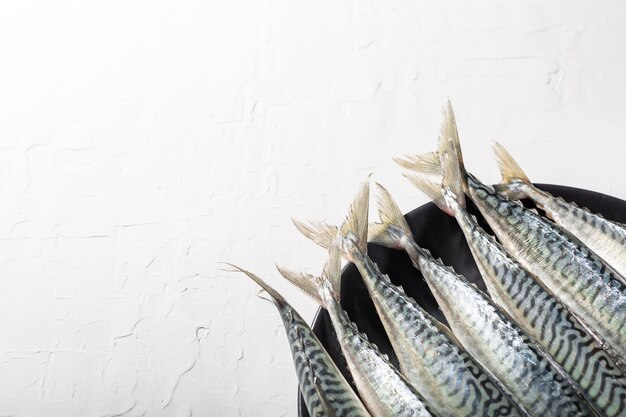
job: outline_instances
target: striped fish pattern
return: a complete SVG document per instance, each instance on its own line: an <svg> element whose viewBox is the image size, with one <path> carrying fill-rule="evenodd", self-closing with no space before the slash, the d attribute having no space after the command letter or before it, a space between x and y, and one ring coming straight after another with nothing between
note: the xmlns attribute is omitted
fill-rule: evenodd
<svg viewBox="0 0 626 417"><path fill-rule="evenodd" d="M278 268L282 275L305 292L315 298L320 305L327 310L349 369L361 398L372 415L378 417L436 417L430 410L423 398L402 374L395 368L386 355L382 354L375 345L369 342L365 334L361 333L340 304L339 295L341 278L340 259L338 249L334 245L330 252L330 258L324 269L324 273L319 277Z"/></svg>
<svg viewBox="0 0 626 417"><path fill-rule="evenodd" d="M311 417L324 416L343 416L347 417L370 416L352 390L348 390L347 383L328 354L307 324L294 309L287 305L279 309L287 334L301 390Z"/></svg>
<svg viewBox="0 0 626 417"><path fill-rule="evenodd" d="M362 402L352 389L326 351L319 340L305 321L298 313L282 296L259 277L238 267L231 265L236 270L245 274L259 285L268 293L279 312L285 328L298 378L300 388L310 417L371 417Z"/></svg>
<svg viewBox="0 0 626 417"><path fill-rule="evenodd" d="M526 415L501 389L497 383L456 340L445 327L425 311L411 298L407 296L402 288L392 284L389 278L380 272L376 264L365 255L354 260L367 286L399 359L402 371L439 415L468 417L473 416L491 417L520 416Z"/></svg>
<svg viewBox="0 0 626 417"><path fill-rule="evenodd" d="M519 188L538 205L560 226L578 239L616 270L622 277L626 276L626 229L622 226L608 220L597 214L591 213L588 209L582 208L551 195L530 185L520 183Z"/></svg>
<svg viewBox="0 0 626 417"><path fill-rule="evenodd" d="M394 367L386 356L380 352L376 346L370 343L365 335L358 330L356 326L348 317L346 312L337 305L331 305L328 310L339 340L360 393L369 398L376 397L381 400L380 404L371 406L370 410L374 416L401 417L426 417L435 416L425 404L428 404L423 398L398 370Z"/></svg>
<svg viewBox="0 0 626 417"><path fill-rule="evenodd" d="M437 261L429 261L426 256L420 256L418 262L423 275L432 291L455 334L467 349L508 388L511 393L531 415L557 417L590 416L594 415L582 398L578 394L564 373L535 342L516 325L485 295L450 268Z"/></svg>
<svg viewBox="0 0 626 417"><path fill-rule="evenodd" d="M604 264L600 258L557 226L517 203L509 200L468 173L468 190L471 197L507 251L514 255L523 268L539 279L552 293L572 311L618 356L617 360L621 363L626 359L626 285L612 269Z"/></svg>
<svg viewBox="0 0 626 417"><path fill-rule="evenodd" d="M496 190L505 192L510 198L520 199L525 198L530 198L553 220L561 227L574 236L599 256L620 274L622 279L626 282L626 230L623 225L619 225L574 204L565 201L535 187L522 169L509 152L501 144L494 142L494 149L501 171L503 183L495 186Z"/></svg>
<svg viewBox="0 0 626 417"><path fill-rule="evenodd" d="M551 293L546 290L506 252L498 242L478 225L477 220L450 198L447 200L459 223L493 300L507 311L509 315L555 359L578 385L587 400L602 416L613 417L626 417L626 375L614 360L585 328Z"/></svg>
<svg viewBox="0 0 626 417"><path fill-rule="evenodd" d="M369 186L366 182L361 188L350 209L347 219L340 228L328 225L296 222L298 229L306 236L326 249L331 245L340 250L343 257L355 264L360 273L400 363L401 371L439 415L453 417L469 417L520 416L525 415L508 396L503 393L491 377L460 345L448 329L425 311L399 287L392 284L390 280L367 255L369 195Z"/></svg>

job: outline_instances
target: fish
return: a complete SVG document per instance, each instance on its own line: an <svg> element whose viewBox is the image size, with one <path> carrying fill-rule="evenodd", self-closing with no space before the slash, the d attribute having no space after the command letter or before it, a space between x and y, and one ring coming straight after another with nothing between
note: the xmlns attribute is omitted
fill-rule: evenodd
<svg viewBox="0 0 626 417"><path fill-rule="evenodd" d="M525 208L520 202L511 200L491 186L483 183L465 169L456 124L451 106L448 101L445 113L447 148L454 148L463 183L463 190L474 202L504 248L532 275L567 307L602 343L608 350L616 355L616 361L622 366L626 358L626 285L614 271L598 256L578 240L549 220L539 215L536 211Z"/></svg>
<svg viewBox="0 0 626 417"><path fill-rule="evenodd" d="M438 417L429 407L424 399L401 373L393 365L387 356L379 351L355 325L340 304L341 260L337 246L332 244L329 259L320 276L297 272L279 266L278 270L284 277L313 298L328 312L336 332L339 343L358 391L366 407L373 417Z"/></svg>
<svg viewBox="0 0 626 417"><path fill-rule="evenodd" d="M310 417L372 417L352 388L343 376L317 337L306 322L296 310L286 301L284 297L262 279L251 272L234 265L228 264L234 270L245 274L262 288L269 296L279 312L285 328L298 378L300 390L303 396Z"/></svg>
<svg viewBox="0 0 626 417"><path fill-rule="evenodd" d="M500 143L495 142L493 147L498 161L502 176L502 183L495 186L496 191L504 192L511 198L519 199L529 198L540 208L545 211L546 215L561 227L578 239L607 263L621 276L623 281L626 274L626 228L621 224L608 220L601 215L592 213L588 209L579 207L534 186L519 165L505 148Z"/></svg>
<svg viewBox="0 0 626 417"><path fill-rule="evenodd" d="M527 416L501 387L498 383L458 342L449 329L429 314L400 287L393 284L388 276L382 273L376 264L367 255L369 184L364 182L350 208L347 218L341 227L311 222L294 222L299 230L307 237L327 250L338 235L338 246L344 258L355 264L361 275L389 338L400 364L400 370L423 397L436 413L443 416L464 417Z"/></svg>
<svg viewBox="0 0 626 417"><path fill-rule="evenodd" d="M486 295L451 268L432 256L429 251L416 244L409 227L401 212L387 191L379 184L380 219L371 242L406 251L415 267L420 270L456 337L471 354L502 383L513 397L530 415L547 417L578 416L594 416L593 412L579 395L567 376L557 364L499 307Z"/></svg>
<svg viewBox="0 0 626 417"><path fill-rule="evenodd" d="M475 217L466 211L461 174L453 146L447 149L444 143L444 154L439 157L443 176L441 184L437 184L421 177L413 177L413 183L427 194L442 210L456 218L492 299L516 321L522 329L540 344L574 381L586 400L601 417L626 417L626 373L595 337L554 295L546 289L513 258L506 251L500 244L479 225Z"/></svg>

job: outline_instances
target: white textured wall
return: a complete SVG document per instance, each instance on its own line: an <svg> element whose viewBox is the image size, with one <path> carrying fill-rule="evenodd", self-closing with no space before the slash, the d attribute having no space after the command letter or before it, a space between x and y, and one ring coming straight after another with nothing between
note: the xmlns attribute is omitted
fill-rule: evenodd
<svg viewBox="0 0 626 417"><path fill-rule="evenodd" d="M317 271L325 258L322 250L304 241L291 226L290 216L340 222L358 183L369 173L389 187L405 211L426 202L401 176L390 157L433 149L443 100L449 95L455 105L467 164L486 181L496 181L497 171L490 150L490 139L500 138L536 181L566 184L626 197L624 170L626 118L626 4L622 1L375 1L228 0L220 1L0 2L0 416L294 416L296 412L296 379L282 327L273 306L255 297L256 287L243 277L216 271L220 261L236 262L268 278L310 319L315 305L276 276L274 262Z"/></svg>

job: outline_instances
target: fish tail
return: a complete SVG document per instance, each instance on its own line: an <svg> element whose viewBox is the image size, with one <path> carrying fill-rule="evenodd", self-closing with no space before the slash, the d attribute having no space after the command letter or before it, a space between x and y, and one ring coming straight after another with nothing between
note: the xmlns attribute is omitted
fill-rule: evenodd
<svg viewBox="0 0 626 417"><path fill-rule="evenodd" d="M327 292L329 289L329 294L335 301L339 301L341 286L341 266L340 243L338 239L338 234L333 240L329 249L329 258L324 267L322 274L318 276L302 272L294 271L284 267L276 265L281 275L305 293L312 297L323 307L327 307L328 303Z"/></svg>
<svg viewBox="0 0 626 417"><path fill-rule="evenodd" d="M511 198L519 199L525 197L525 194L520 191L515 185L520 183L531 184L530 180L509 152L498 142L494 141L493 148L501 172L502 182L504 183L494 186L497 191L506 193Z"/></svg>
<svg viewBox="0 0 626 417"><path fill-rule="evenodd" d="M233 269L229 272L239 272L243 273L253 280L256 284L260 286L271 298L275 305L280 306L286 305L288 304L284 298L284 297L258 276L249 271L235 265L228 263L224 263Z"/></svg>
<svg viewBox="0 0 626 417"><path fill-rule="evenodd" d="M452 216L454 216L454 212L449 208L444 196L442 186L434 181L422 175L414 174L405 174L405 177L415 186L419 189L439 208L443 211Z"/></svg>
<svg viewBox="0 0 626 417"><path fill-rule="evenodd" d="M366 254L367 252L368 229L369 207L369 181L364 181L356 195L349 209L348 215L341 227L341 236L345 237L352 234L356 239L356 246L361 253ZM340 249L339 239L337 245Z"/></svg>
<svg viewBox="0 0 626 417"><path fill-rule="evenodd" d="M455 145L453 140L442 134L439 140L439 149L442 172L442 182L441 186L445 192L444 200L451 198L460 206L464 208L465 204L464 182L465 178L463 174L462 159L459 155L460 147ZM450 210L443 210L450 214ZM445 204L449 207L451 204Z"/></svg>
<svg viewBox="0 0 626 417"><path fill-rule="evenodd" d="M372 243L376 243L381 245L398 249L402 249L399 240L399 235L391 230L397 230L403 235L412 238L412 233L408 224L402 213L394 200L388 190L378 183L376 183L378 192L377 197L380 223L371 223L369 226L369 238Z"/></svg>
<svg viewBox="0 0 626 417"><path fill-rule="evenodd" d="M406 169L424 174L440 176L441 174L441 166L438 152L431 152L426 154L414 155L407 155L403 157L392 158L397 164Z"/></svg>
<svg viewBox="0 0 626 417"><path fill-rule="evenodd" d="M320 284L320 278L310 274L289 269L279 265L275 265L280 274L298 288L321 304L322 302L318 288Z"/></svg>
<svg viewBox="0 0 626 417"><path fill-rule="evenodd" d="M338 229L336 226L330 225L322 222L306 221L306 222L293 219L292 220L297 229L306 237L326 249L330 249L334 237L337 233Z"/></svg>
<svg viewBox="0 0 626 417"><path fill-rule="evenodd" d="M531 183L528 177L508 151L498 142L494 140L493 149L497 159L501 173L503 183L509 183L515 181L519 181L527 183Z"/></svg>

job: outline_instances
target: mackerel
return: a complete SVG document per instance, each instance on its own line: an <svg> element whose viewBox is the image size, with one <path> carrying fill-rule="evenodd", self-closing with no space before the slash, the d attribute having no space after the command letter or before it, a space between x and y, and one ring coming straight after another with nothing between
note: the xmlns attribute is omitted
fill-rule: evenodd
<svg viewBox="0 0 626 417"><path fill-rule="evenodd" d="M454 148L463 181L464 190L474 202L505 249L532 275L551 292L597 336L608 350L615 353L617 362L623 365L626 358L626 285L615 271L604 263L602 259L578 240L552 222L538 215L535 211L524 208L519 202L510 200L491 186L484 184L465 170L456 125L450 104L448 102L447 117L447 130L448 149ZM433 158L431 153L428 158Z"/></svg>
<svg viewBox="0 0 626 417"><path fill-rule="evenodd" d="M547 216L568 232L573 235L610 265L623 278L626 274L626 228L622 225L604 218L599 214L591 213L588 209L579 207L575 204L567 202L563 199L533 186L529 179L519 165L502 145L496 142L494 148L501 170L503 182L495 187L498 191L506 192L509 197L517 199L530 198L535 204L546 212Z"/></svg>
<svg viewBox="0 0 626 417"><path fill-rule="evenodd" d="M382 354L367 338L350 319L339 303L339 294L341 277L339 249L331 248L330 258L321 276L317 277L307 274L295 272L278 267L282 275L316 300L328 312L336 332L338 340L359 393L369 412L375 417L435 417L423 398L409 382L391 363L386 355Z"/></svg>
<svg viewBox="0 0 626 417"><path fill-rule="evenodd" d="M454 147L440 154L443 176L442 186L414 177L414 184L428 195L442 210L456 218L464 235L492 299L501 307L532 337L541 345L575 382L585 398L602 417L626 417L626 374L582 323L551 293L540 285L518 262L514 260L496 240L479 226L475 217L466 212L462 180Z"/></svg>
<svg viewBox="0 0 626 417"><path fill-rule="evenodd" d="M365 182L351 207L348 218L340 228L323 224L295 222L299 230L306 236L325 248L332 244L334 238L339 232L339 246L344 257L358 268L400 363L401 371L437 413L443 416L464 417L527 416L501 387L497 381L465 350L447 328L424 310L411 298L407 296L402 288L394 285L390 280L367 255L369 186Z"/></svg>
<svg viewBox="0 0 626 417"><path fill-rule="evenodd" d="M433 257L429 252L416 244L406 221L386 190L379 185L379 196L381 220L373 234L372 241L390 247L406 251L415 267L421 271L455 335L470 353L504 385L519 404L531 415L553 417L594 416L592 412L558 365L489 298L452 269Z"/></svg>
<svg viewBox="0 0 626 417"><path fill-rule="evenodd" d="M311 417L370 417L370 414L341 373L307 323L293 307L276 291L255 274L235 266L229 265L238 271L244 273L268 293L279 312L285 328L298 378L300 390L305 401L306 407Z"/></svg>

